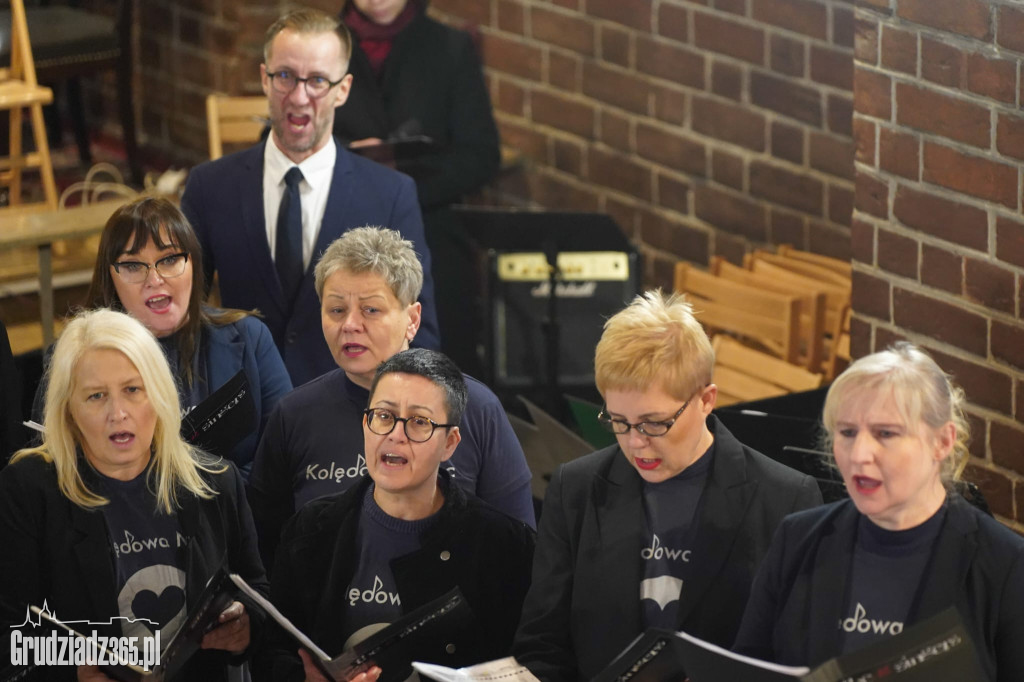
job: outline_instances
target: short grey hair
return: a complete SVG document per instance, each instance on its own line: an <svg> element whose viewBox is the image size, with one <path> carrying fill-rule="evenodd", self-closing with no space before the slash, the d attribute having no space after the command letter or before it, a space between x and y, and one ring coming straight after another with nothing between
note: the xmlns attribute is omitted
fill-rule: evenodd
<svg viewBox="0 0 1024 682"><path fill-rule="evenodd" d="M401 304L408 306L418 300L423 284L424 275L422 265L411 242L403 238L398 231L376 226L366 226L347 231L328 246L315 267L315 284L318 297L322 300L326 280L336 272L342 270L355 274L372 273L382 277Z"/></svg>

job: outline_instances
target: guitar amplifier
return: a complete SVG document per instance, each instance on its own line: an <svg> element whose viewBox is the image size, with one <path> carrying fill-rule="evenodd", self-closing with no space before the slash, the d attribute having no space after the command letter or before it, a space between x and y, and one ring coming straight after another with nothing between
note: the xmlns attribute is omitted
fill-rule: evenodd
<svg viewBox="0 0 1024 682"><path fill-rule="evenodd" d="M559 339L558 361L558 382L560 386L592 386L594 381L594 349L602 334L604 322L631 301L639 291L638 254L634 251L566 251L558 254L557 261L560 275L556 285L556 319ZM491 251L489 255L490 305L490 348L488 354L492 384L504 388L523 388L543 385L546 380L546 361L547 343L544 325L549 309L549 264L543 252L502 253Z"/></svg>

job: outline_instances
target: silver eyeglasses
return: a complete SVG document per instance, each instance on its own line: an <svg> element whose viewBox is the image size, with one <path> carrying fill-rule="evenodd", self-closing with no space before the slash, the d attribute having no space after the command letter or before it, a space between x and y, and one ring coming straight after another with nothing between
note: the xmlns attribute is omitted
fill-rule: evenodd
<svg viewBox="0 0 1024 682"><path fill-rule="evenodd" d="M274 72L267 71L267 75L271 80L274 90L282 94L290 94L300 82L304 84L308 98L315 99L325 96L330 89L344 81L344 76L336 81L331 81L325 76L314 75L304 78L298 77L289 70L282 69Z"/></svg>
<svg viewBox="0 0 1024 682"><path fill-rule="evenodd" d="M135 261L121 261L113 263L112 266L122 280L127 283L142 283L148 279L150 269L154 268L160 277L166 279L177 277L183 274L189 255L184 251L166 256L158 260L153 264Z"/></svg>
<svg viewBox="0 0 1024 682"><path fill-rule="evenodd" d="M367 425L371 432L382 436L390 434L399 422L403 423L406 437L413 442L421 443L430 440L436 428L451 428L458 424L441 424L423 416L414 416L406 418L399 417L389 410L381 408L370 408L363 411L367 419Z"/></svg>

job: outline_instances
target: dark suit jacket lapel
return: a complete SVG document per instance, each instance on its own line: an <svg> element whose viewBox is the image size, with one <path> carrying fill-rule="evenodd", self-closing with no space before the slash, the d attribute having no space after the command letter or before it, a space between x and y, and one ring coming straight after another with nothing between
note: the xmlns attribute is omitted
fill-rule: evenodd
<svg viewBox="0 0 1024 682"><path fill-rule="evenodd" d="M82 585L88 586L82 599L89 600L91 619L100 620L118 614L116 584L111 544L103 514L99 510L87 511L67 501L71 511L72 522L75 532L73 552L77 561ZM69 572L74 569L65 567Z"/></svg>
<svg viewBox="0 0 1024 682"><path fill-rule="evenodd" d="M950 605L953 597L964 593L962 586L977 549L977 523L966 507L967 503L955 497L949 500L946 519L937 539L929 564L938 570L926 570L924 581L911 612L910 621L914 622L935 615Z"/></svg>
<svg viewBox="0 0 1024 682"><path fill-rule="evenodd" d="M315 263L330 244L344 232L344 218L346 211L353 201L351 194L353 184L350 176L354 173L351 153L346 151L333 137L332 140L336 146L337 156L334 170L332 175L329 195L326 204L323 219L320 226L314 248L313 257L305 274L305 278L312 278Z"/></svg>
<svg viewBox="0 0 1024 682"><path fill-rule="evenodd" d="M186 598L190 610L194 605L196 600L202 592L208 580L226 559L227 548L223 545L224 537L215 535L208 520L201 512L199 499L189 493L184 493L181 498L181 507L177 513L182 532L186 539L185 571L186 575ZM203 544L211 544L215 549L203 552Z"/></svg>
<svg viewBox="0 0 1024 682"><path fill-rule="evenodd" d="M806 558L814 564L806 570L811 571L811 579L809 613L805 622L815 624L807 635L807 660L815 661L829 659L839 648L839 635L838 622L844 617L850 584L850 573L857 532L857 525L860 515L853 504L849 503L837 514L830 532L825 532L814 556Z"/></svg>
<svg viewBox="0 0 1024 682"><path fill-rule="evenodd" d="M235 194L240 199L238 209L242 219L243 232L241 236L245 244L239 244L239 248L250 248L250 262L254 264L257 272L252 275L262 277L264 289L270 294L272 301L284 316L288 317L289 302L285 300L271 254L266 231L266 220L264 212L263 179L263 165L264 145L270 143L269 136L263 144L255 146L246 152L242 164L242 170L234 180L236 184ZM209 230L226 229L226 226L212 225Z"/></svg>
<svg viewBox="0 0 1024 682"><path fill-rule="evenodd" d="M210 335L210 341L207 345L207 360L211 393L231 379L244 365L244 358L245 344L233 324L220 327L208 325L203 328L202 333Z"/></svg>

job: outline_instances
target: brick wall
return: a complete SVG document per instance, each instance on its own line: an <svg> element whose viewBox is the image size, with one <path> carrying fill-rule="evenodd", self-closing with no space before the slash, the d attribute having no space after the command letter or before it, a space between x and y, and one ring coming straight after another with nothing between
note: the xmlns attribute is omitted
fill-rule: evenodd
<svg viewBox="0 0 1024 682"><path fill-rule="evenodd" d="M849 256L849 226L854 196L851 119L852 95L853 0L431 0L432 13L451 24L478 26L486 70L504 143L520 149L528 161L523 171L500 180L500 200L560 209L605 211L613 215L645 253L647 284L670 285L672 267L680 257L704 265L717 253L737 262L751 248L780 242L844 258Z"/></svg>
<svg viewBox="0 0 1024 682"><path fill-rule="evenodd" d="M982 487L994 511L1018 531L1024 531L1024 330L1021 320L1024 285L1024 224L1021 220L1021 169L1024 162L1024 122L1020 74L1024 55L1024 8L1020 3L979 0L861 0L856 8L853 128L856 142L856 196L852 230L854 285L853 352L859 356L905 337L927 348L964 388L970 403L974 458L967 477Z"/></svg>

